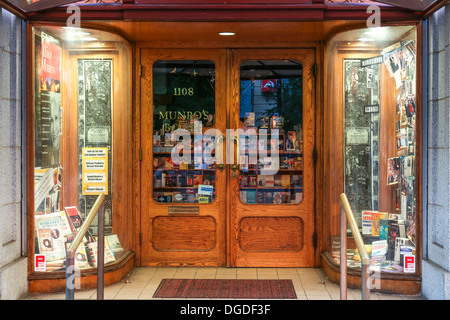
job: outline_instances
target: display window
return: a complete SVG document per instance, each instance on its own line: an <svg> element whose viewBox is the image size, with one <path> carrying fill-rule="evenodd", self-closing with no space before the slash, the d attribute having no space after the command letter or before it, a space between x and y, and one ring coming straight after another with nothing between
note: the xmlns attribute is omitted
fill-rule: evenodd
<svg viewBox="0 0 450 320"><path fill-rule="evenodd" d="M130 50L125 42L117 36L100 31L62 27L33 27L33 47L34 67L33 136L34 154L29 158L34 164L34 242L35 272L59 271L65 269L66 250L74 239L100 194L104 194L105 226L105 263L115 263L129 248L129 241L115 220L117 216L122 216L129 203L122 198L129 192L125 185L131 178L131 173L124 169L119 171L119 166L126 165L127 161L121 154L130 150L129 142L125 143L127 129L130 117L126 115L128 111L130 94L130 69L126 60ZM98 222L96 217L75 254L75 265L80 268L87 269L96 267L98 259L96 255L97 248Z"/></svg>
<svg viewBox="0 0 450 320"><path fill-rule="evenodd" d="M373 272L390 273L416 273L419 246L417 231L417 185L416 154L418 139L418 124L416 79L417 59L417 41L416 28L412 26L397 26L365 29L345 32L334 37L327 46L328 101L335 109L328 112L326 121L339 121L343 124L342 129L330 129L330 143L343 141L330 149L334 154L333 161L341 167L342 181L331 180L346 194L370 258L370 267ZM335 262L340 263L339 223L329 222L330 235L328 249ZM348 241L346 265L351 268L361 268L361 260L357 249L353 241ZM339 203L335 201L330 217L330 221L339 221ZM350 227L346 235L351 239Z"/></svg>

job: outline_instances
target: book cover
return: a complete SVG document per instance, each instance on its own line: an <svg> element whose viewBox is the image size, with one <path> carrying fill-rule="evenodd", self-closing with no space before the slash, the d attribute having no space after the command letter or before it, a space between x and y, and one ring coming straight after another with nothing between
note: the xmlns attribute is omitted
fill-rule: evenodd
<svg viewBox="0 0 450 320"><path fill-rule="evenodd" d="M256 203L256 190L248 190L247 192L247 196L246 203L248 204L252 204Z"/></svg>
<svg viewBox="0 0 450 320"><path fill-rule="evenodd" d="M258 175L257 178L257 185L261 187L264 187L265 185L266 176L264 175Z"/></svg>
<svg viewBox="0 0 450 320"><path fill-rule="evenodd" d="M264 203L264 192L260 191L257 191L257 203Z"/></svg>
<svg viewBox="0 0 450 320"><path fill-rule="evenodd" d="M387 217L387 213L376 212L372 212L372 223L371 227L372 227L371 233L372 231L372 236L379 236L380 228L380 227L379 223L380 219L386 219Z"/></svg>
<svg viewBox="0 0 450 320"><path fill-rule="evenodd" d="M274 175L274 187L278 187L282 186L282 176L280 175Z"/></svg>
<svg viewBox="0 0 450 320"><path fill-rule="evenodd" d="M362 211L362 234L365 235L372 235L372 213L377 213L374 211Z"/></svg>
<svg viewBox="0 0 450 320"><path fill-rule="evenodd" d="M51 217L43 217L36 220L36 231L38 239L39 250L41 254L45 254L47 262L65 259L65 248L64 243L65 243L63 227L61 219L61 216L55 216Z"/></svg>
<svg viewBox="0 0 450 320"><path fill-rule="evenodd" d="M387 250L387 241L385 240L378 240L380 241L376 241L372 242L372 256L378 256L382 255L383 256L386 254Z"/></svg>
<svg viewBox="0 0 450 320"><path fill-rule="evenodd" d="M165 157L165 162L164 169L167 170L173 170L175 169L175 165L171 157Z"/></svg>
<svg viewBox="0 0 450 320"><path fill-rule="evenodd" d="M274 176L272 175L266 175L265 186L268 187L274 187Z"/></svg>
<svg viewBox="0 0 450 320"><path fill-rule="evenodd" d="M245 115L244 123L247 127L251 127L255 126L255 113L253 112L246 112Z"/></svg>
<svg viewBox="0 0 450 320"><path fill-rule="evenodd" d="M375 255L370 258L370 268L372 271L379 270L381 270L380 269L382 265L385 260L385 256L383 255Z"/></svg>
<svg viewBox="0 0 450 320"><path fill-rule="evenodd" d="M119 238L117 234L111 234L113 235L109 235L105 236L105 241L113 253L119 252L123 252L124 250L119 240Z"/></svg>
<svg viewBox="0 0 450 320"><path fill-rule="evenodd" d="M203 184L203 180L202 175L194 175L193 177L194 179L193 184L194 182L194 186L197 186Z"/></svg>
<svg viewBox="0 0 450 320"><path fill-rule="evenodd" d="M240 193L240 199L241 203L244 203L245 204L247 200L247 191L243 190L241 190Z"/></svg>
<svg viewBox="0 0 450 320"><path fill-rule="evenodd" d="M99 242L95 241L87 244L88 252L90 261L92 266L95 268L97 267L98 259L98 243ZM104 263L105 265L110 262L112 262L116 260L112 251L105 244L104 249Z"/></svg>
<svg viewBox="0 0 450 320"><path fill-rule="evenodd" d="M184 197L182 192L180 191L174 191L173 194L173 202L176 203L183 203L184 201Z"/></svg>
<svg viewBox="0 0 450 320"><path fill-rule="evenodd" d="M256 177L255 175L249 175L248 178L248 186L251 187L256 187L257 184Z"/></svg>
<svg viewBox="0 0 450 320"><path fill-rule="evenodd" d="M397 237L395 240L395 250L394 259L395 263L401 263L401 250L403 246L407 246L409 244L409 240L410 239Z"/></svg>
<svg viewBox="0 0 450 320"><path fill-rule="evenodd" d="M394 220L388 220L388 229L387 233L388 249L386 254L387 258L387 260L394 260L395 254L396 239L400 237L400 230L399 226L398 221Z"/></svg>
<svg viewBox="0 0 450 320"><path fill-rule="evenodd" d="M379 224L380 229L379 234L380 241L381 240L387 240L388 238L388 227L389 219L380 219Z"/></svg>
<svg viewBox="0 0 450 320"><path fill-rule="evenodd" d="M281 204L283 203L283 199L284 197L281 192L274 192L273 195L273 203L276 204Z"/></svg>
<svg viewBox="0 0 450 320"><path fill-rule="evenodd" d="M273 203L273 193L271 192L266 192L265 197L265 203Z"/></svg>
<svg viewBox="0 0 450 320"><path fill-rule="evenodd" d="M243 187L247 187L248 185L248 177L245 175L241 175L240 178L240 186Z"/></svg>
<svg viewBox="0 0 450 320"><path fill-rule="evenodd" d="M290 175L282 175L281 178L281 185L284 187L289 188L290 186Z"/></svg>

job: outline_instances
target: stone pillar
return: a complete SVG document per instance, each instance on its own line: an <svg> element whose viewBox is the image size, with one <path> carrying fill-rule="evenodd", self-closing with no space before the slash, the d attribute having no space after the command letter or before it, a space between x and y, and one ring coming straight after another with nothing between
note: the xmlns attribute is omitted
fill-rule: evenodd
<svg viewBox="0 0 450 320"><path fill-rule="evenodd" d="M23 213L26 209L22 207L22 148L26 148L22 143L22 85L22 59L23 55L22 40L22 20L0 7L0 149L0 300L18 299L27 293L27 260L23 255L24 244L22 239L23 229L23 224L26 223Z"/></svg>
<svg viewBox="0 0 450 320"><path fill-rule="evenodd" d="M427 299L440 300L450 300L450 111L450 46L450 4L442 8L428 19L428 79L422 79L428 82L428 95L427 99L428 117L428 137L427 142L428 146L426 150L427 168L426 173L428 182L425 190L428 195L425 202L426 208L424 219L423 241L424 245L424 254L422 264L422 296Z"/></svg>

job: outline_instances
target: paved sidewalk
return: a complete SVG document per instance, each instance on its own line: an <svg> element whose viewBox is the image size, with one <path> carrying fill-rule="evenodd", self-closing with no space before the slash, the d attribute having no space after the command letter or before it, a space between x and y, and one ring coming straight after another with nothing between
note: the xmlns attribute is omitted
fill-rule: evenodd
<svg viewBox="0 0 450 320"><path fill-rule="evenodd" d="M200 268L190 267L142 267L138 268L134 268L122 281L105 287L104 294L105 300L142 300L146 299L159 300L160 299L152 298L162 279L167 278L243 279L292 279L298 300L340 300L340 289L339 285L330 282L322 269L318 268L233 268L211 267ZM371 300L424 300L418 296L406 296L371 293ZM24 300L65 300L65 293L58 293L56 294L36 294L28 295ZM97 299L96 289L81 291L75 291L75 300ZM354 289L348 289L348 300L361 300L361 291Z"/></svg>

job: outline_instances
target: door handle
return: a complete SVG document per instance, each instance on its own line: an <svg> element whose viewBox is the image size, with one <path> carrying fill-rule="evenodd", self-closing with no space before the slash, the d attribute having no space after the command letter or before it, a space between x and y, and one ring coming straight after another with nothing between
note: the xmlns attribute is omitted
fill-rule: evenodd
<svg viewBox="0 0 450 320"><path fill-rule="evenodd" d="M234 179L238 178L238 172L237 172L239 168L238 162L240 151L240 144L239 137L235 136L234 139L234 140L236 143L235 161L234 162L231 166L232 173L231 176Z"/></svg>
<svg viewBox="0 0 450 320"><path fill-rule="evenodd" d="M221 164L217 165L217 167L221 173L225 168L225 165L224 164Z"/></svg>

